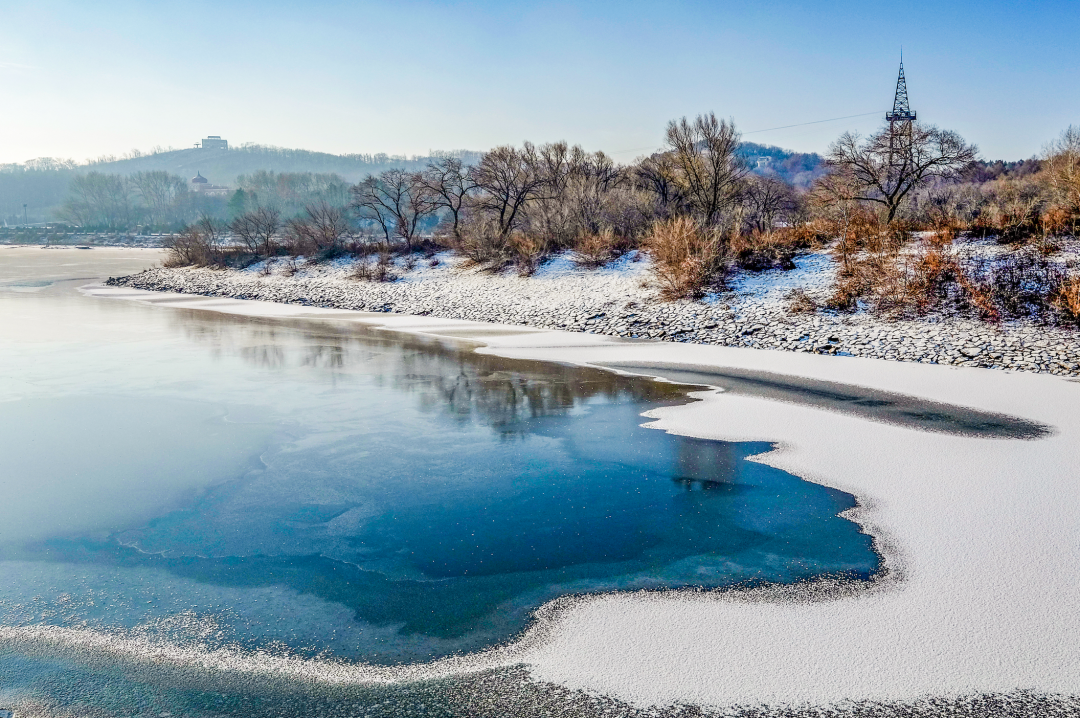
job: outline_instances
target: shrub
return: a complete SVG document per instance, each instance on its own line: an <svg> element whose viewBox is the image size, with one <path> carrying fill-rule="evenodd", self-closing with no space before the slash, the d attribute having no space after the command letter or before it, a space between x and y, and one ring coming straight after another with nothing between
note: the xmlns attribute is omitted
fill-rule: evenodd
<svg viewBox="0 0 1080 718"><path fill-rule="evenodd" d="M857 210L838 221L839 237L833 248L834 258L840 263L836 287L825 306L838 310L850 310L855 308L859 300L866 299L876 309L892 309L904 303L905 293L904 273L899 262L900 251L910 235L905 227L896 222L885 225L874 212Z"/></svg>
<svg viewBox="0 0 1080 718"><path fill-rule="evenodd" d="M293 256L305 255L310 256L317 256L322 260L333 259L344 252L344 240L350 229L345 209L331 205L324 201L306 205L303 215L288 220L285 224L284 244L287 251Z"/></svg>
<svg viewBox="0 0 1080 718"><path fill-rule="evenodd" d="M1051 304L1059 311L1063 318L1071 322L1080 323L1080 275L1072 275L1063 280L1051 296Z"/></svg>
<svg viewBox="0 0 1080 718"><path fill-rule="evenodd" d="M905 299L918 313L924 313L948 297L950 282L957 280L961 273L955 258L946 253L946 246L938 242L931 242L923 252L915 256L915 261L911 263L905 289Z"/></svg>
<svg viewBox="0 0 1080 718"><path fill-rule="evenodd" d="M731 255L738 266L751 271L760 271L770 269L790 270L795 268L794 258L801 250L806 248L805 240L802 234L782 228L766 231L754 229L749 233L741 234L733 238L730 244Z"/></svg>
<svg viewBox="0 0 1080 718"><path fill-rule="evenodd" d="M791 241L801 248L817 248L825 246L833 237L827 222L819 219L801 222L781 230L791 236Z"/></svg>
<svg viewBox="0 0 1080 718"><path fill-rule="evenodd" d="M847 311L855 309L860 299L867 298L877 299L888 293L886 289L895 279L889 270L894 268L887 262L866 258L858 260L852 260L838 270L836 285L833 293L825 303L826 307L834 310ZM884 302L875 302L875 308L881 308Z"/></svg>
<svg viewBox="0 0 1080 718"><path fill-rule="evenodd" d="M998 179L981 188L981 201L977 214L972 223L972 231L981 236L996 236L1001 243L1023 243L1041 232L1041 218L1045 204L1045 194L1040 182L1030 176L1018 179Z"/></svg>
<svg viewBox="0 0 1080 718"><path fill-rule="evenodd" d="M460 228L460 236L451 240L452 248L474 264L503 266L511 260L512 254L508 241L500 232L498 225L487 216L480 214L467 215Z"/></svg>
<svg viewBox="0 0 1080 718"><path fill-rule="evenodd" d="M1017 317L1042 317L1051 307L1050 298L1056 294L1065 280L1064 272L1059 265L1048 259L1034 248L1028 247L1004 255L998 258L986 259L973 263L961 278L970 286L963 287L974 296L977 289L987 295L993 308L999 315Z"/></svg>
<svg viewBox="0 0 1080 718"><path fill-rule="evenodd" d="M660 287L661 296L669 300L702 296L708 287L722 279L727 267L726 253L722 235L716 230L701 227L698 223L688 217L683 216L655 223L643 242L653 261L652 272Z"/></svg>
<svg viewBox="0 0 1080 718"><path fill-rule="evenodd" d="M818 304L804 289L796 288L787 293L786 298L789 302L788 311L793 314L812 313L818 311Z"/></svg>
<svg viewBox="0 0 1080 718"><path fill-rule="evenodd" d="M221 251L207 234L194 225L186 228L176 237L166 242L167 254L162 266L169 267L194 266L219 266L224 263L224 257Z"/></svg>
<svg viewBox="0 0 1080 718"><path fill-rule="evenodd" d="M589 268L600 268L628 249L628 242L617 236L612 228L605 228L599 232L593 233L584 233L579 236L574 248L574 260L578 265Z"/></svg>
<svg viewBox="0 0 1080 718"><path fill-rule="evenodd" d="M535 273L548 254L548 243L536 236L519 232L515 232L509 237L508 244L512 254L512 262L517 269L519 276L526 277Z"/></svg>
<svg viewBox="0 0 1080 718"><path fill-rule="evenodd" d="M1022 318L1051 319L1055 314L1071 322L1080 279L1067 279L1061 265L1047 258L1037 245L1030 245L997 256L972 259L955 254L947 235L935 234L913 254L898 253L862 254L838 270L836 289L826 305L832 309L851 310L864 301L872 310L912 315L939 309L975 315L986 321L998 322L1006 318Z"/></svg>
<svg viewBox="0 0 1080 718"><path fill-rule="evenodd" d="M392 256L388 247L384 247L378 255L378 259L373 263L365 256L356 262L351 277L359 281L382 282L391 282L396 281L397 277L392 271Z"/></svg>

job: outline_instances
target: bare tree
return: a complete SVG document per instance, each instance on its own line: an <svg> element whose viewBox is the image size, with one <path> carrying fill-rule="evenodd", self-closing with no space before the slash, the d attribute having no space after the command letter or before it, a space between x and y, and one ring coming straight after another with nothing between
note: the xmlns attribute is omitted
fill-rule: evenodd
<svg viewBox="0 0 1080 718"><path fill-rule="evenodd" d="M361 219L375 222L381 229L388 244L393 237L401 238L410 251L417 235L419 222L437 209L437 201L429 189L421 173L397 169L383 171L378 177L370 175L352 188L352 204Z"/></svg>
<svg viewBox="0 0 1080 718"><path fill-rule="evenodd" d="M796 205L796 198L793 188L785 182L775 177L765 177L749 176L745 182L744 201L748 211L748 218L752 226L762 233L771 229L779 218L793 211Z"/></svg>
<svg viewBox="0 0 1080 718"><path fill-rule="evenodd" d="M818 212L831 226L834 233L838 238L836 250L845 271L850 271L852 256L856 248L853 227L856 222L859 207L859 187L850 175L843 173L829 173L815 182L810 193L810 202L817 207Z"/></svg>
<svg viewBox="0 0 1080 718"><path fill-rule="evenodd" d="M744 162L735 154L741 139L732 121L718 121L713 113L698 116L692 124L685 117L678 121L671 121L667 128L667 142L671 149L676 180L679 184L689 206L705 225L715 225L725 211L735 207L739 199L742 179L748 171Z"/></svg>
<svg viewBox="0 0 1080 718"><path fill-rule="evenodd" d="M194 226L202 233L210 245L218 245L222 232L228 228L223 221L204 213L200 217L196 222Z"/></svg>
<svg viewBox="0 0 1080 718"><path fill-rule="evenodd" d="M1074 222L1080 220L1080 126L1069 126L1056 141L1049 146L1045 153L1045 164L1047 177L1054 199L1071 215Z"/></svg>
<svg viewBox="0 0 1080 718"><path fill-rule="evenodd" d="M589 156L580 146L570 147L565 141L541 145L537 150L536 170L542 189L522 206L522 227L535 242L540 253L545 253L553 247L565 247L571 245L580 230L576 191L583 179Z"/></svg>
<svg viewBox="0 0 1080 718"><path fill-rule="evenodd" d="M639 186L655 195L658 204L667 211L681 205L684 200L677 176L677 169L671 152L663 152L654 154L641 160L635 169L635 175Z"/></svg>
<svg viewBox="0 0 1080 718"><path fill-rule="evenodd" d="M627 173L615 164L613 160L602 152L584 153L577 165L574 181L569 186L569 199L580 231L594 234L602 231L604 225L609 222L612 211L612 193L617 189L627 185Z"/></svg>
<svg viewBox="0 0 1080 718"><path fill-rule="evenodd" d="M451 232L456 241L461 239L460 225L464 208L470 193L475 186L468 169L458 157L442 157L430 163L422 175L422 179L435 206L448 211L451 221Z"/></svg>
<svg viewBox="0 0 1080 718"><path fill-rule="evenodd" d="M85 174L77 175L71 181L68 198L61 209L61 216L82 225L101 226L112 231L129 228L132 221L132 197L131 184L126 177L116 174L109 174L93 171Z"/></svg>
<svg viewBox="0 0 1080 718"><path fill-rule="evenodd" d="M1036 179L1030 176L1014 180L1001 178L988 183L982 187L982 205L980 209L980 220L984 227L988 225L996 230L1000 238L1005 241L1021 241L1035 233L1038 229L1041 215L1047 200L1044 186Z"/></svg>
<svg viewBox="0 0 1080 718"><path fill-rule="evenodd" d="M305 206L303 216L288 220L287 227L290 241L296 253L317 252L335 252L341 249L343 238L349 234L350 226L344 209L330 204L324 200Z"/></svg>
<svg viewBox="0 0 1080 718"><path fill-rule="evenodd" d="M895 218L905 199L917 188L934 179L952 180L977 157L977 147L967 144L957 133L914 122L894 130L887 127L863 141L857 133L844 133L831 147L827 162L833 171L845 175L845 185L856 188L855 200L882 205L889 223Z"/></svg>
<svg viewBox="0 0 1080 718"><path fill-rule="evenodd" d="M183 178L162 170L135 172L130 179L143 203L149 223L153 225L158 225L168 221L170 213L176 208L178 198L187 191L187 186Z"/></svg>
<svg viewBox="0 0 1080 718"><path fill-rule="evenodd" d="M255 254L261 254L269 258L276 252L276 238L281 226L280 211L272 207L260 206L237 217L230 225L232 232L240 237L251 251Z"/></svg>
<svg viewBox="0 0 1080 718"><path fill-rule="evenodd" d="M496 147L485 154L470 173L478 192L474 203L477 208L490 214L494 220L499 236L505 239L523 221L525 205L540 196L545 184L545 178L540 169L540 158L534 146L526 141L520 150L511 146Z"/></svg>

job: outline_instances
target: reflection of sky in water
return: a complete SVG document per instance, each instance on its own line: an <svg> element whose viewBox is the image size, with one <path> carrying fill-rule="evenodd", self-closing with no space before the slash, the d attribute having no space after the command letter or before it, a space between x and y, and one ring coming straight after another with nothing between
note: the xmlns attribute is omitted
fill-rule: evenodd
<svg viewBox="0 0 1080 718"><path fill-rule="evenodd" d="M512 361L464 352L430 341L313 322L298 326L77 297L53 290L0 296L0 359L7 372L0 391L0 485L8 515L0 536L0 620L125 629L208 645L235 644L394 662L475 649L510 637L525 625L532 608L560 594L601 590L795 580L827 572L870 573L877 565L867 538L835 513L853 505L850 497L744 459L768 446L692 440L638 427L645 408L680 398L673 387L590 370Z"/></svg>

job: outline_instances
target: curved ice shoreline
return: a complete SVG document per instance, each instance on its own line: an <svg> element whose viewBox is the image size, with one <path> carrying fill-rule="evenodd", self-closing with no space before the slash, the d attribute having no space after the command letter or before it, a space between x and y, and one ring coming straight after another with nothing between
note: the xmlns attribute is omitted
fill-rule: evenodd
<svg viewBox="0 0 1080 718"><path fill-rule="evenodd" d="M1079 644L1080 546L1074 513L1079 498L1070 463L1080 426L1080 386L1054 377L668 343L624 342L605 337L390 314L371 314L99 287L89 293L165 305L253 315L360 321L399 330L470 339L487 345L479 350L511 357L575 363L677 363L761 371L861 386L1027 418L1056 428L1054 436L1033 441L950 436L867 422L839 413L714 392L703 392L699 403L650 411L654 427L701 438L778 441L780 448L757 460L857 495L861 504L850 516L874 536L889 569L885 578L864 587L823 584L749 591L609 595L547 604L534 630L514 644L472 656L405 669L429 677L525 663L535 679L602 694L638 705L778 706L776 715L804 706L918 703L928 697L1023 693L1034 701L1080 694L1080 672L1072 648ZM220 653L227 670L291 671L309 681L324 669L347 680L394 680L391 674L329 664L281 664ZM114 643L109 648L151 661L150 646ZM8 629L0 637L30 639L29 629Z"/></svg>

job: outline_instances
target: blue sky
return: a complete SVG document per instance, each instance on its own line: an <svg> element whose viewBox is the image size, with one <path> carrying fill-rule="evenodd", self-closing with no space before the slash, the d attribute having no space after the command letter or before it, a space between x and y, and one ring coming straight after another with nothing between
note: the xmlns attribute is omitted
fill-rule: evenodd
<svg viewBox="0 0 1080 718"><path fill-rule="evenodd" d="M842 130L873 131L881 114L767 132L757 130L871 112L882 113L889 108L902 44L912 106L924 120L959 132L992 160L1031 157L1070 124L1080 124L1079 1L887 3L883 2L575 2L240 2L0 2L0 162L16 162L45 155L78 159L161 146L187 147L206 134L220 134L234 143L251 142L334 152L426 153L431 149L484 149L498 144L566 140L628 161L660 145L667 120L708 110L735 120L747 139L803 151L823 151Z"/></svg>

